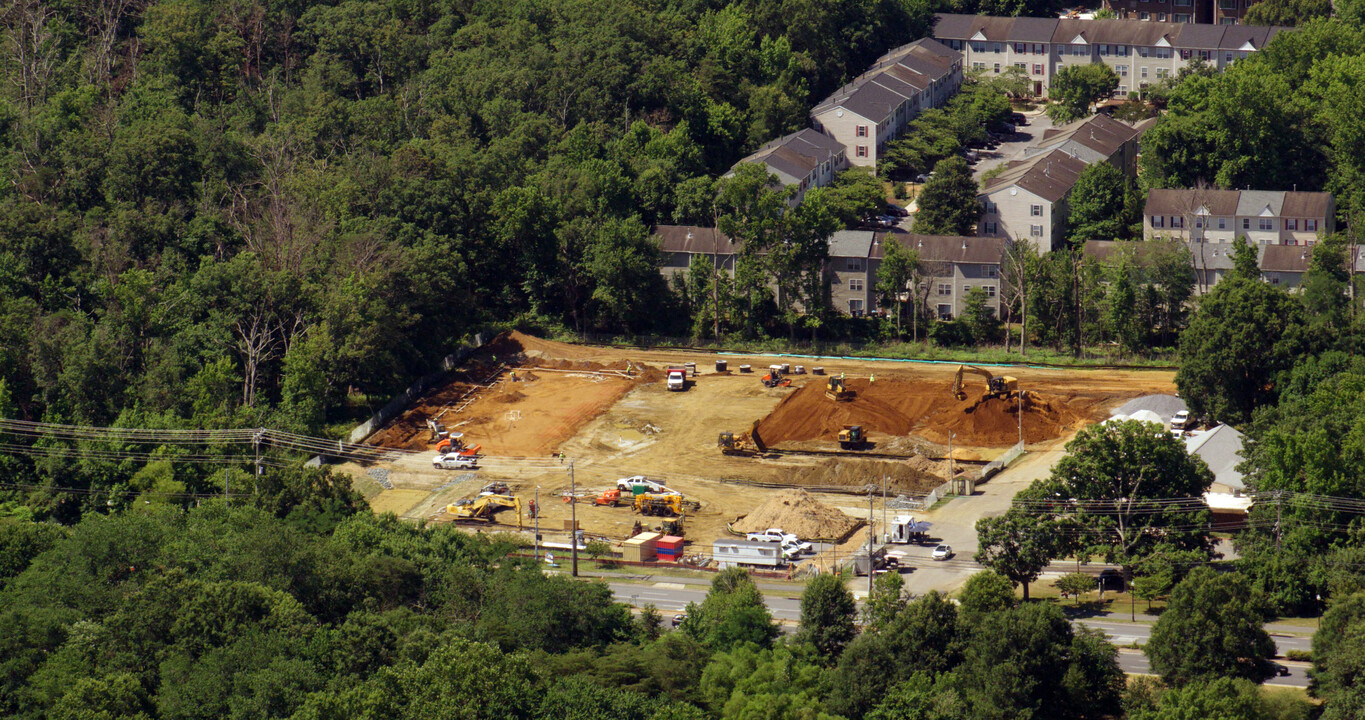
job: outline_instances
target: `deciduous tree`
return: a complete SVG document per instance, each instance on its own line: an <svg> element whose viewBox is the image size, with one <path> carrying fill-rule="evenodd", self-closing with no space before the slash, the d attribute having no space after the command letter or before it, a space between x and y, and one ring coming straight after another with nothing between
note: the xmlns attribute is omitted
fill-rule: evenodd
<svg viewBox="0 0 1365 720"><path fill-rule="evenodd" d="M938 162L934 169L934 174L925 185L918 199L918 207L914 228L918 233L943 235L969 235L980 216L980 205L977 199L978 187L964 158L953 156Z"/></svg>
<svg viewBox="0 0 1365 720"><path fill-rule="evenodd" d="M1169 685L1182 686L1193 681L1239 677L1259 682L1269 676L1269 659L1276 654L1275 645L1262 626L1266 619L1264 604L1254 596L1247 580L1235 574L1224 574L1204 566L1193 571L1173 590L1170 602L1153 629L1151 638L1144 650L1154 669Z"/></svg>

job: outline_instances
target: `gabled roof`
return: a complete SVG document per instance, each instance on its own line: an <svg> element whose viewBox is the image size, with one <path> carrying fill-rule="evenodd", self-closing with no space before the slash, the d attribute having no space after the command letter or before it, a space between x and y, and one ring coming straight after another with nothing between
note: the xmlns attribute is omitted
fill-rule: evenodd
<svg viewBox="0 0 1365 720"><path fill-rule="evenodd" d="M1195 214L1202 206L1210 216L1233 216L1237 214L1239 191L1208 189L1196 190L1156 188L1149 190L1144 211L1145 215L1176 216L1183 216L1188 213Z"/></svg>
<svg viewBox="0 0 1365 720"><path fill-rule="evenodd" d="M1147 195L1145 215L1179 216L1197 213L1202 206L1210 216L1279 216L1291 218L1315 218L1326 219L1331 213L1332 195L1325 192L1292 192L1280 191L1193 189L1151 189Z"/></svg>
<svg viewBox="0 0 1365 720"><path fill-rule="evenodd" d="M1042 140L1033 144L1034 148L1043 149L1059 147L1068 142L1073 142L1092 150L1107 158L1117 152L1123 144L1137 137L1141 133L1133 127L1102 114L1099 114L1047 131Z"/></svg>
<svg viewBox="0 0 1365 720"><path fill-rule="evenodd" d="M962 54L932 39L925 38L892 50L877 60L871 68L834 92L811 110L810 115L815 118L841 107L876 124L886 121L900 104L933 85L934 81L943 79L953 74L953 65L961 62Z"/></svg>
<svg viewBox="0 0 1365 720"><path fill-rule="evenodd" d="M874 231L868 230L838 230L830 238L828 244L828 256L843 258L868 258L874 241Z"/></svg>
<svg viewBox="0 0 1365 720"><path fill-rule="evenodd" d="M1181 23L1160 23L1129 19L1095 19L1015 18L950 14L938 14L933 34L937 38L963 41L1024 42L1068 44L1081 40L1089 44L1101 44L1139 46L1168 46L1181 49L1225 50L1260 49L1277 34L1291 28Z"/></svg>
<svg viewBox="0 0 1365 720"><path fill-rule="evenodd" d="M1237 216L1279 216L1285 193L1277 191L1264 191L1247 190L1241 191L1237 208Z"/></svg>
<svg viewBox="0 0 1365 720"><path fill-rule="evenodd" d="M1236 468L1244 459L1241 453L1244 440L1244 435L1229 425L1220 425L1209 431L1185 437L1187 453L1202 458L1214 475L1214 482L1236 490L1245 489L1243 475Z"/></svg>
<svg viewBox="0 0 1365 720"><path fill-rule="evenodd" d="M737 246L727 237L714 228L692 226L661 225L653 227L653 236L658 239L661 251L671 253L708 254L728 255L737 251Z"/></svg>
<svg viewBox="0 0 1365 720"><path fill-rule="evenodd" d="M1239 25L1227 25L1217 48L1223 50L1230 50L1259 49L1264 47L1271 34L1271 28L1260 26Z"/></svg>
<svg viewBox="0 0 1365 720"><path fill-rule="evenodd" d="M750 162L762 162L786 185L796 184L805 179L816 166L845 152L844 146L833 139L814 130L807 128L766 143L754 153L741 160L740 164Z"/></svg>
<svg viewBox="0 0 1365 720"><path fill-rule="evenodd" d="M1264 245L1261 251L1260 258L1260 267L1263 272L1302 273L1306 272L1312 253L1312 248L1307 246L1277 245Z"/></svg>
<svg viewBox="0 0 1365 720"><path fill-rule="evenodd" d="M1325 218L1331 214L1332 197L1330 193L1322 192L1285 192L1281 212L1283 216L1293 218L1311 218L1320 217Z"/></svg>
<svg viewBox="0 0 1365 720"><path fill-rule="evenodd" d="M1056 29L1059 20L1055 18L1041 18L1019 17L1014 19L1007 34L1007 41L1015 42L1048 43Z"/></svg>
<svg viewBox="0 0 1365 720"><path fill-rule="evenodd" d="M1211 50L1219 47L1226 28L1231 26L1207 24L1188 24L1181 24L1179 29L1171 43L1173 47L1180 49L1200 49Z"/></svg>
<svg viewBox="0 0 1365 720"><path fill-rule="evenodd" d="M1209 243L1190 241L1186 244L1191 253L1192 265L1197 270L1231 270L1233 266L1231 255L1233 250L1232 243Z"/></svg>
<svg viewBox="0 0 1365 720"><path fill-rule="evenodd" d="M884 256L884 242L896 242L908 249L916 249L922 262L949 262L961 264L1000 264L1004 255L1007 241L1003 238L929 235L894 230L877 233L870 257L879 258Z"/></svg>
<svg viewBox="0 0 1365 720"><path fill-rule="evenodd" d="M983 194L991 194L1012 186L1017 186L1050 202L1056 202L1062 199L1074 185L1080 173L1087 167L1087 163L1060 150L1054 150L1010 169L988 182L983 190Z"/></svg>

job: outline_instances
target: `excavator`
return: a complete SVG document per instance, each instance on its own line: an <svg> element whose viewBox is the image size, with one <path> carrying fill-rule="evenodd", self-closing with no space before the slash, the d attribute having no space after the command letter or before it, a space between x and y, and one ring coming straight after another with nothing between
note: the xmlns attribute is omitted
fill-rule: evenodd
<svg viewBox="0 0 1365 720"><path fill-rule="evenodd" d="M1004 399L1009 399L1018 395L1019 391L1017 378L1010 376L996 376L987 369L968 365L960 365L955 374L952 392L955 398L959 400L966 400L967 394L963 388L963 379L964 373L972 373L980 375L985 379L987 388L976 405L993 398Z"/></svg>
<svg viewBox="0 0 1365 720"><path fill-rule="evenodd" d="M758 428L760 421L755 420L748 431L738 434L727 432L719 434L718 445L724 455L735 455L752 456L767 453L768 448L759 435Z"/></svg>
<svg viewBox="0 0 1365 720"><path fill-rule="evenodd" d="M518 528L522 529L521 504L520 499L514 496L493 494L480 496L471 501L463 501L448 505L445 510L459 520L486 522L492 522L494 514L505 508L515 508L518 522Z"/></svg>
<svg viewBox="0 0 1365 720"><path fill-rule="evenodd" d="M844 379L840 376L829 376L827 382L827 387L825 393L825 397L836 402L850 400L854 397L854 392L846 388Z"/></svg>

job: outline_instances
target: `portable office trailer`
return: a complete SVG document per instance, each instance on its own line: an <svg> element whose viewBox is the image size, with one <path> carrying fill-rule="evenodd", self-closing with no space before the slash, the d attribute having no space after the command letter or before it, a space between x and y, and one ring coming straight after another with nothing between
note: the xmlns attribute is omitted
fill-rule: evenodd
<svg viewBox="0 0 1365 720"><path fill-rule="evenodd" d="M893 518L890 527L888 542L902 544L917 543L923 541L926 533L932 524L925 521L916 521L914 517L901 515Z"/></svg>
<svg viewBox="0 0 1365 720"><path fill-rule="evenodd" d="M777 541L755 541L736 539L716 539L713 545L713 558L724 568L746 565L776 567L784 563L781 543Z"/></svg>

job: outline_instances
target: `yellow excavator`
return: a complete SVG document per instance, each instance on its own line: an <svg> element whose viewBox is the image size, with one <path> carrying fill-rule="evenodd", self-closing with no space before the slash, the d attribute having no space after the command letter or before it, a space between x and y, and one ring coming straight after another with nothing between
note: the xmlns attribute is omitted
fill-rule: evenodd
<svg viewBox="0 0 1365 720"><path fill-rule="evenodd" d="M522 516L520 498L509 495L490 494L478 497L471 501L463 501L459 503L447 505L446 510L458 520L468 520L486 522L492 522L494 514L503 508L514 508L517 516L518 528L522 529Z"/></svg>
<svg viewBox="0 0 1365 720"><path fill-rule="evenodd" d="M996 376L987 369L968 365L960 365L955 374L952 392L955 398L959 400L966 400L967 394L963 388L963 381L964 373L972 373L980 375L985 378L987 389L978 402L983 402L992 398L1007 399L1015 397L1019 391L1017 378L1010 376Z"/></svg>

